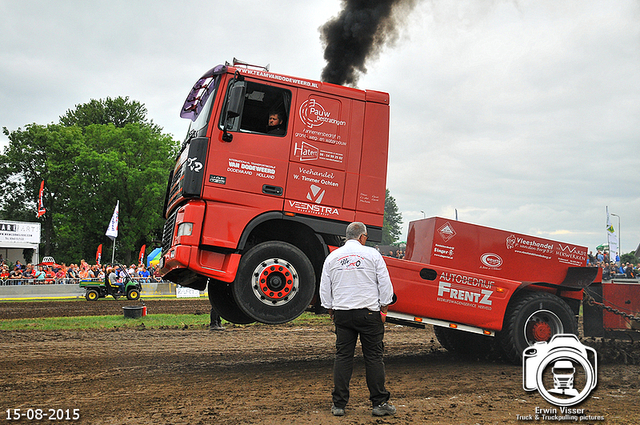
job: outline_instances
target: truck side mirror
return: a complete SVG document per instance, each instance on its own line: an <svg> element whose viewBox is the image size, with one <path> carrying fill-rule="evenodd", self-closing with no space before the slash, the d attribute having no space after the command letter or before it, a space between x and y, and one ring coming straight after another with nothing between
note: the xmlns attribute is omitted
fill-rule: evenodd
<svg viewBox="0 0 640 425"><path fill-rule="evenodd" d="M246 90L246 83L243 81L237 81L231 86L227 110L227 118L234 118L240 116L242 112Z"/></svg>
<svg viewBox="0 0 640 425"><path fill-rule="evenodd" d="M242 113L246 91L246 83L243 81L235 81L229 90L229 93L226 111L222 139L226 142L231 142L233 138L232 134L228 133L229 126L229 122L231 119L239 117Z"/></svg>

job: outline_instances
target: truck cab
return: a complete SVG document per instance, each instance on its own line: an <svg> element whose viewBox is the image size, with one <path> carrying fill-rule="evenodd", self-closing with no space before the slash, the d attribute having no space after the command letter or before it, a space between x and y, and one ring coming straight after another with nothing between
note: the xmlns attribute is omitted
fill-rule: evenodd
<svg viewBox="0 0 640 425"><path fill-rule="evenodd" d="M389 121L389 95L382 92L356 89L272 73L266 68L249 65L234 60L233 64L219 65L206 72L194 85L181 109L181 116L192 121L188 133L169 178L164 209L166 221L160 267L165 279L200 290L208 285L210 300L224 318L237 323L261 322L280 323L291 320L308 308L316 294L322 264L331 246L338 246L348 224L353 221L365 222L372 240L381 241L385 198ZM279 126L269 126L269 116L280 116Z"/></svg>

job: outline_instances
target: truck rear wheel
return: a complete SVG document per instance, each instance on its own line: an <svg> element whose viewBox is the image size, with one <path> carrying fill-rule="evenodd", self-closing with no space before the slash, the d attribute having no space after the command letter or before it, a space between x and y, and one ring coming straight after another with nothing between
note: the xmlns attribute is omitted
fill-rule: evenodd
<svg viewBox="0 0 640 425"><path fill-rule="evenodd" d="M255 320L245 314L238 306L233 296L230 284L212 279L209 279L208 284L208 289L209 299L212 306L218 313L221 317L229 322L237 324L249 324L255 322Z"/></svg>
<svg viewBox="0 0 640 425"><path fill-rule="evenodd" d="M549 341L553 335L564 333L577 334L577 320L569 305L560 298L546 292L528 292L512 303L507 309L504 320L503 329L498 334L499 344L506 359L514 363L521 363L523 350L537 342Z"/></svg>
<svg viewBox="0 0 640 425"><path fill-rule="evenodd" d="M277 241L272 241L259 244L249 250L242 258L240 262L237 275L232 287L234 297L238 305L243 312L257 321L268 324L277 324L287 322L297 317L307 309L313 297L315 290L315 273L311 262L301 250L289 243Z"/></svg>

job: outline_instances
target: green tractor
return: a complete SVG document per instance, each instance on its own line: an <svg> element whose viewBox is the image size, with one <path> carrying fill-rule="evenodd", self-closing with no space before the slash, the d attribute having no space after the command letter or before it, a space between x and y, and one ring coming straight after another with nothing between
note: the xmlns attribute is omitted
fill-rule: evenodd
<svg viewBox="0 0 640 425"><path fill-rule="evenodd" d="M108 273L105 277L104 281L81 281L79 284L80 287L85 289L85 298L89 301L96 301L100 298L104 298L110 295L116 300L122 296L126 296L128 300L136 300L140 298L141 292L141 284L138 282L133 280L125 268L120 265L120 269L124 272L125 277L122 287L118 286L114 286L109 283Z"/></svg>

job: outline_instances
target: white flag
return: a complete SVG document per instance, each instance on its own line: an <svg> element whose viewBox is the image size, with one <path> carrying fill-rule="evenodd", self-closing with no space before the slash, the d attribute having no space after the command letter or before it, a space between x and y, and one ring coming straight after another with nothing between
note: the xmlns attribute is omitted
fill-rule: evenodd
<svg viewBox="0 0 640 425"><path fill-rule="evenodd" d="M618 242L618 237L615 229L613 225L611 224L609 215L608 206L606 208L607 221L606 224L607 236L607 240L609 247L609 256L611 262L615 262L619 261Z"/></svg>
<svg viewBox="0 0 640 425"><path fill-rule="evenodd" d="M107 230L106 232L106 236L115 241L118 235L118 227L119 205L119 201L117 201L117 204Z"/></svg>

